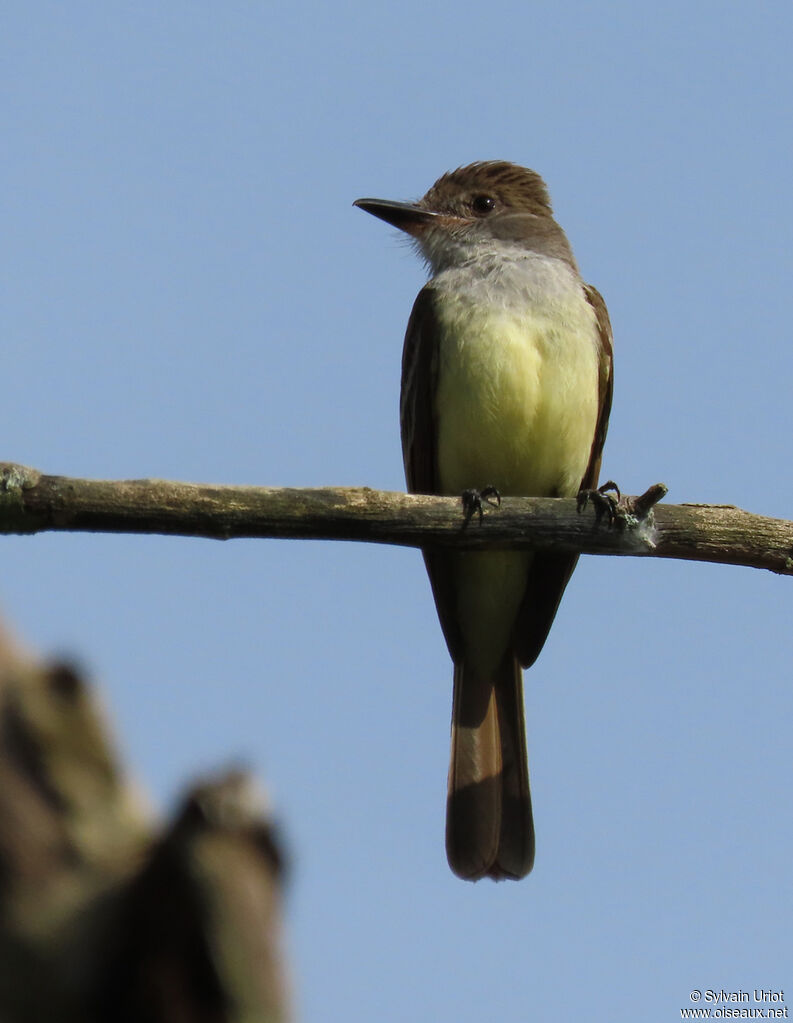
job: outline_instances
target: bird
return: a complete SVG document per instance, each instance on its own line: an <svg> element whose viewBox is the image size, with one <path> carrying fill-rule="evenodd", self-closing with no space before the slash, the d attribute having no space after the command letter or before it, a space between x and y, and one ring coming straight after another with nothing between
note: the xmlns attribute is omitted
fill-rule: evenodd
<svg viewBox="0 0 793 1023"><path fill-rule="evenodd" d="M401 438L407 486L410 493L463 496L467 520L483 498L497 504L502 496L572 497L596 489L612 399L614 342L606 304L597 290L584 282L565 234L554 218L547 186L537 172L505 160L475 162L443 174L418 202L363 198L353 204L407 234L429 268L429 279L415 300L404 339L400 407ZM440 622L454 666L450 761L446 810L446 853L451 870L462 879L522 879L532 870L535 853L523 699L523 670L534 664L544 644L577 559L576 553L514 550L458 551L426 546L423 553Z"/></svg>

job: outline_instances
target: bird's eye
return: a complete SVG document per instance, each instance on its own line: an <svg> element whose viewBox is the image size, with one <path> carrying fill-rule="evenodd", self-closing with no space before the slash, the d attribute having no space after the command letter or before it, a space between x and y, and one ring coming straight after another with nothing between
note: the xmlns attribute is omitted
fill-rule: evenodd
<svg viewBox="0 0 793 1023"><path fill-rule="evenodd" d="M483 215L492 211L496 205L496 201L492 196L482 194L474 197L472 201L472 209L478 214Z"/></svg>

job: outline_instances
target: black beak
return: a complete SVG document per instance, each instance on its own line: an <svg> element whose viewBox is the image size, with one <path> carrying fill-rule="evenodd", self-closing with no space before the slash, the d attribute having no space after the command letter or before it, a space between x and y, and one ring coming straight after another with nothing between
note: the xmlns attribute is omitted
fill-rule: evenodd
<svg viewBox="0 0 793 1023"><path fill-rule="evenodd" d="M422 208L414 203L368 198L356 199L353 205L375 216L389 224L414 236L420 234L433 220L441 215Z"/></svg>

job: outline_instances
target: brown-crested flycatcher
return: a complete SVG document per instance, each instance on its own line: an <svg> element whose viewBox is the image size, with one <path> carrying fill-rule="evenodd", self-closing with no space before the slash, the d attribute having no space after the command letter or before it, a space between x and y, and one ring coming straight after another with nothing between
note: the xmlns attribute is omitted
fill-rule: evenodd
<svg viewBox="0 0 793 1023"><path fill-rule="evenodd" d="M411 235L433 276L418 295L407 327L402 362L401 431L407 485L413 493L458 495L472 488L495 488L500 495L571 497L596 486L612 395L612 336L607 310L599 292L583 282L565 234L553 218L547 188L537 173L507 162L478 162L443 175L418 203L359 198L355 205ZM447 856L452 870L464 879L524 877L533 867L534 844L523 709L522 670L538 657L576 562L577 555L520 551L450 552L427 548L424 553L439 617L455 669L446 835Z"/></svg>

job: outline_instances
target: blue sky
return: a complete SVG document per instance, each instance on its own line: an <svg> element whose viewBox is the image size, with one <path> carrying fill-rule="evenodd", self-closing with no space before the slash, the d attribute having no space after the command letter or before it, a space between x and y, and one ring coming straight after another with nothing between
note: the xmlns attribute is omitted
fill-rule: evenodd
<svg viewBox="0 0 793 1023"><path fill-rule="evenodd" d="M758 513L793 518L791 314L793 11L788 3L488 3L387 4L12 3L3 6L2 24L2 221L3 457L56 473L277 485L347 484L402 489L397 412L402 333L424 270L395 233L350 206L357 196L418 197L443 171L475 159L508 158L542 172L586 278L605 294L616 336L615 400L603 472L634 494L663 479L673 502L734 503ZM195 773L241 760L267 782L295 858L286 912L297 1009L305 1023L341 1016L351 1021L527 1019L678 1020L692 989L791 988L792 580L745 569L590 557L579 564L542 657L525 681L537 844L535 871L521 884L464 884L448 872L442 843L452 674L418 553L356 544L48 535L4 539L0 602L6 620L39 652L77 656L101 686L130 764L164 812Z"/></svg>

